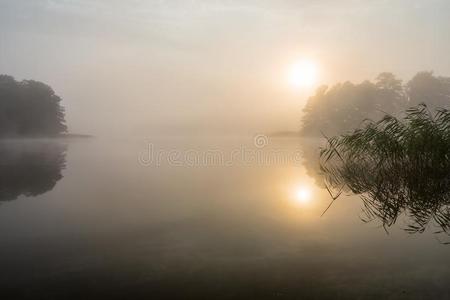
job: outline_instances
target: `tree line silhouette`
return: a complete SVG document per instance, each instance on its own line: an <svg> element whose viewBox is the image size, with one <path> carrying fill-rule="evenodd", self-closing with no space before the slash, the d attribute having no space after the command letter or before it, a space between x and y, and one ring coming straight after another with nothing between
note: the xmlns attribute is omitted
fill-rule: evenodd
<svg viewBox="0 0 450 300"><path fill-rule="evenodd" d="M64 109L61 105L61 98L57 96L51 87L41 82L30 80L16 81L12 76L4 75L0 75L0 137L11 136L42 136L57 135L67 131L67 127L65 124L65 113Z"/></svg>
<svg viewBox="0 0 450 300"><path fill-rule="evenodd" d="M350 82L340 83L331 87L323 86L316 90L316 94L309 98L303 112L301 135L306 136L336 135L345 133L361 126L362 122L367 119L378 120L388 113L396 116L408 108L424 102L432 110L438 107L450 107L450 77L435 77L432 72L418 72L411 80L405 84L392 73L385 72L380 74L373 83L367 80L359 84L354 84Z"/></svg>

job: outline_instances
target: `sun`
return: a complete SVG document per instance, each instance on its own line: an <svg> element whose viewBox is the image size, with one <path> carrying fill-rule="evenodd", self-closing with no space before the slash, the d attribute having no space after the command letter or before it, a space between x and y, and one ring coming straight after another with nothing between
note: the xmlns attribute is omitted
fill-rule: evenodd
<svg viewBox="0 0 450 300"><path fill-rule="evenodd" d="M310 87L316 84L318 79L318 68L316 63L312 60L304 59L306 60L301 60L294 63L291 67L288 76L289 83L295 88L303 88Z"/></svg>

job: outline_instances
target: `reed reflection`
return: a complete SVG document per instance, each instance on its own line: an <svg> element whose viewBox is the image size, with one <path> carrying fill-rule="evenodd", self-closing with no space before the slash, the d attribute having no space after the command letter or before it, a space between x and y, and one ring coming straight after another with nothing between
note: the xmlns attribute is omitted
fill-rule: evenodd
<svg viewBox="0 0 450 300"><path fill-rule="evenodd" d="M430 113L424 104L407 111L403 120L388 116L378 122L368 122L366 126L349 134L328 139L328 145L321 150L320 157L321 169L325 185L334 202L345 190L360 196L363 201L363 221L380 220L384 229L395 224L401 215L406 216L406 230L410 233L421 233L430 227L436 227L435 233L450 235L450 111L441 108L434 114Z"/></svg>
<svg viewBox="0 0 450 300"><path fill-rule="evenodd" d="M29 196L36 196L47 192L53 189L58 181L63 178L62 171L65 167L67 146L57 142L30 141L12 142L4 142L0 142L0 201L9 201L17 199L20 195Z"/></svg>

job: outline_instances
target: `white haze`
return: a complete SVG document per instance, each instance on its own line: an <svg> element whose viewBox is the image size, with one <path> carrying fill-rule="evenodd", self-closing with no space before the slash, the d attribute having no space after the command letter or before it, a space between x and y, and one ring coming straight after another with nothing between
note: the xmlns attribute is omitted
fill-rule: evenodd
<svg viewBox="0 0 450 300"><path fill-rule="evenodd" d="M420 70L434 70L437 75L450 75L450 37L446 32L450 25L450 2L445 0L354 1L324 1L186 1L34 0L0 0L0 73L12 75L18 79L33 79L49 83L64 100L62 104L66 107L68 125L71 132L101 135L208 134L234 134L298 129L304 99L314 90L295 91L285 82L286 67L298 58L306 57L317 61L320 67L320 84L331 84L344 80L360 81L373 78L382 71L392 71L405 80Z"/></svg>

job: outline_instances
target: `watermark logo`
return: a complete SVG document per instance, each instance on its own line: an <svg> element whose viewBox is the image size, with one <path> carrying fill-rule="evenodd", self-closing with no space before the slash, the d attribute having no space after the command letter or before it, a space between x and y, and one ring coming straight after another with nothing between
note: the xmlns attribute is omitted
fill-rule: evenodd
<svg viewBox="0 0 450 300"><path fill-rule="evenodd" d="M188 167L237 166L261 166L284 165L301 165L302 157L300 150L291 150L284 148L268 147L269 143L269 139L266 135L258 134L253 137L253 145L247 146L243 145L230 149L217 148L198 149L191 148L187 149L171 148L159 148L156 144L148 143L146 149L139 154L138 161L142 166L157 166L165 165L179 167Z"/></svg>
<svg viewBox="0 0 450 300"><path fill-rule="evenodd" d="M258 134L254 136L254 143L255 147L259 148L263 148L269 144L269 140L268 136L267 136L263 134Z"/></svg>

